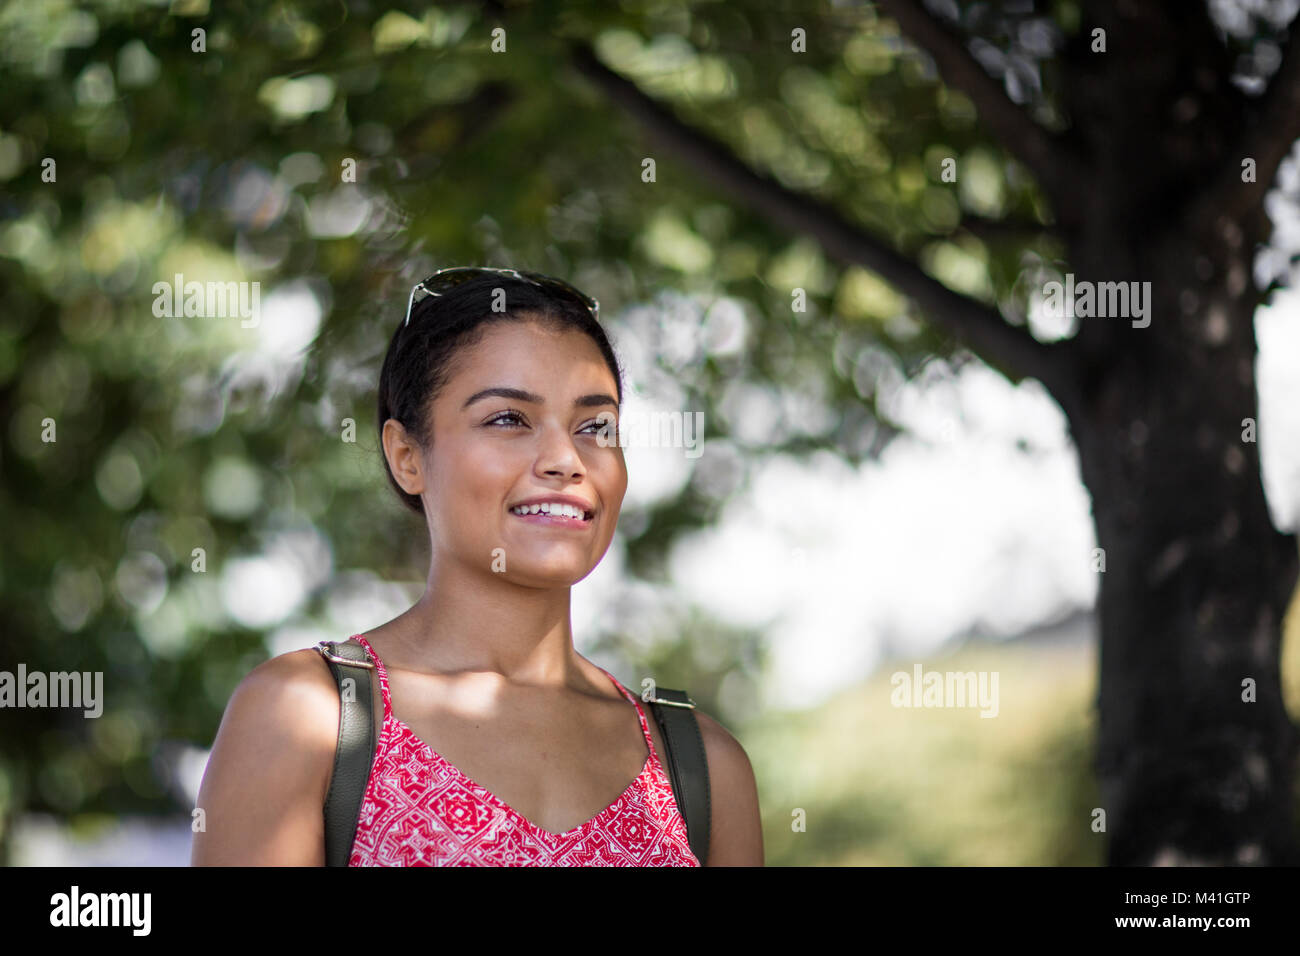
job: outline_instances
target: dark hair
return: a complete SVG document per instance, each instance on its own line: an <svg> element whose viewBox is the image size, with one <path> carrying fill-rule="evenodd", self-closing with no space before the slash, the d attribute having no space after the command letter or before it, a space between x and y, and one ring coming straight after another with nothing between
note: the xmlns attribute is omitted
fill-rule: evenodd
<svg viewBox="0 0 1300 956"><path fill-rule="evenodd" d="M429 409L453 372L455 359L462 349L476 345L493 323L535 321L554 329L583 331L598 345L615 379L619 406L623 399L622 372L604 329L590 312L575 300L511 276L490 274L466 281L438 296L428 296L415 305L408 324L400 325L391 339L380 373L377 398L378 428L380 436L388 418L396 419L424 447L433 439ZM394 480L380 441L380 454L388 481L407 506L418 513L424 511L421 497L405 492ZM492 312L496 289L504 290L506 311Z"/></svg>

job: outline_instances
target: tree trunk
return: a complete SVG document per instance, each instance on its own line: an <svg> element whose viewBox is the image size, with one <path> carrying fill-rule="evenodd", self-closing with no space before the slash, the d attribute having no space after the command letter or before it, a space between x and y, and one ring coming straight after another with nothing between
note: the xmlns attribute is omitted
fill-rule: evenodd
<svg viewBox="0 0 1300 956"><path fill-rule="evenodd" d="M1240 226L1220 220L1214 238L1179 235L1141 248L1114 242L1072 259L1097 263L1098 278L1153 277L1150 327L1134 329L1126 318L1081 318L1080 341L1110 339L1104 358L1084 368L1076 407L1068 410L1105 560L1099 594L1100 650L1098 772L1112 865L1293 864L1298 860L1291 813L1297 733L1284 708L1280 677L1281 623L1298 574L1295 538L1272 528L1261 483L1257 442L1243 439L1243 419L1256 420L1254 313L1259 297L1249 279L1253 243L1243 241ZM1088 323L1113 323L1105 332Z"/></svg>

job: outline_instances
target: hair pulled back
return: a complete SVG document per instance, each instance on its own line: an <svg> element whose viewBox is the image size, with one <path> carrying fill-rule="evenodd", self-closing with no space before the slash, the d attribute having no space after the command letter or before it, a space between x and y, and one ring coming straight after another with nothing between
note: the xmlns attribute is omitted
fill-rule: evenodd
<svg viewBox="0 0 1300 956"><path fill-rule="evenodd" d="M432 441L430 407L453 373L458 354L479 343L490 325L507 322L539 321L555 329L581 331L595 341L616 381L618 403L623 401L623 377L609 339L600 323L578 302L532 283L502 274L488 274L465 282L439 295L426 297L414 306L409 323L398 327L389 344L380 373L377 396L377 423L380 436L387 419L395 419L425 448ZM394 479L380 443L380 454L388 481L407 507L422 514L422 498L405 492ZM505 311L492 312L497 288L504 291Z"/></svg>

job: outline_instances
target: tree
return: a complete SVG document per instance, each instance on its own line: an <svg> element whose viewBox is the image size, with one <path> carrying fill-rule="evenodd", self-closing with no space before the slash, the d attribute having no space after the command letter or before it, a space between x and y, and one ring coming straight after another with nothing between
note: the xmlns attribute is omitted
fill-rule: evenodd
<svg viewBox="0 0 1300 956"><path fill-rule="evenodd" d="M947 17L902 0L854 6L695 4L413 6L384 10L334 4L280 3L266 13L193 0L163 12L146 3L89 9L12 3L0 13L0 278L8 292L0 355L4 527L15 530L0 557L0 605L9 627L6 650L31 669L104 671L108 702L99 724L45 709L5 713L4 813L168 810L180 742L209 743L232 686L268 652L285 622L326 627L343 582L406 578L423 560L423 538L385 489L371 417L377 365L413 282L444 264L524 265L565 276L597 295L614 324L618 307L671 288L733 308L707 308L704 331L666 358L663 374L710 422L710 441L740 460L829 449L853 461L873 456L898 432L885 413L890 382L943 358L958 364L973 353L1014 380L1040 379L1070 418L1103 545L1100 762L1114 862L1294 860L1289 801L1295 742L1278 683L1279 618L1296 580L1295 540L1271 527L1244 419L1255 419L1252 312L1269 291L1251 284L1251 257L1270 229L1260 201L1296 134L1297 64L1291 41L1261 96L1233 88L1232 58L1252 40L1258 74L1283 24L1249 23L1251 37L1223 36L1198 4L946 4ZM1023 292L1065 261L1080 282L1151 282L1150 325L1087 317L1070 338L1035 335ZM702 463L680 496L629 521L629 571L654 581L679 534L707 524L746 476L720 456ZM264 324L157 314L155 284L179 272L198 280L264 284ZM776 392L828 410L813 421L779 410L759 441L740 427L743 396ZM294 569L295 593L240 615L238 591L257 586L266 556ZM683 647L675 661L704 707L722 675ZM744 347L718 343L738 320Z"/></svg>
<svg viewBox="0 0 1300 956"><path fill-rule="evenodd" d="M1295 536L1274 529L1264 497L1254 433L1256 419L1253 314L1278 281L1261 288L1251 281L1255 253L1271 234L1262 198L1300 131L1300 47L1291 39L1262 95L1234 87L1233 57L1225 36L1201 4L1099 2L1054 5L1054 17L1035 4L946 3L947 18L909 0L881 0L877 5L937 67L945 85L970 97L983 127L1031 174L1051 207L1049 222L996 219L994 239L1049 230L1061 240L1077 283L1150 283L1150 325L1117 317L1087 317L1072 337L1043 344L1013 309L989 307L944 286L880 238L821 203L754 171L717 140L697 131L581 48L574 54L583 71L673 152L775 224L815 236L832 257L871 268L920 305L928 318L1009 376L1039 378L1065 410L1079 451L1105 561L1100 594L1101 649L1099 773L1109 827L1112 864L1294 862L1292 798L1296 736L1283 703L1279 673L1280 627L1298 572ZM1043 84L1026 37L1065 37ZM974 215L956 228L990 237L989 223ZM1261 51L1284 24L1258 24ZM1053 130L1030 114L1034 110L1064 120Z"/></svg>

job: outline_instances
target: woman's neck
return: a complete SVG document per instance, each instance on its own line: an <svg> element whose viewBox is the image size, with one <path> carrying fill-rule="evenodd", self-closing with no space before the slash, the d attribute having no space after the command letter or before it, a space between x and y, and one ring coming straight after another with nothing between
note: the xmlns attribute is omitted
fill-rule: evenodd
<svg viewBox="0 0 1300 956"><path fill-rule="evenodd" d="M449 563L431 572L423 595L410 609L374 633L395 657L394 666L417 671L447 673L470 671L496 673L513 682L559 686L569 682L578 657L573 645L570 610L571 588L531 588L477 575L457 574ZM386 647L376 645L382 658Z"/></svg>

